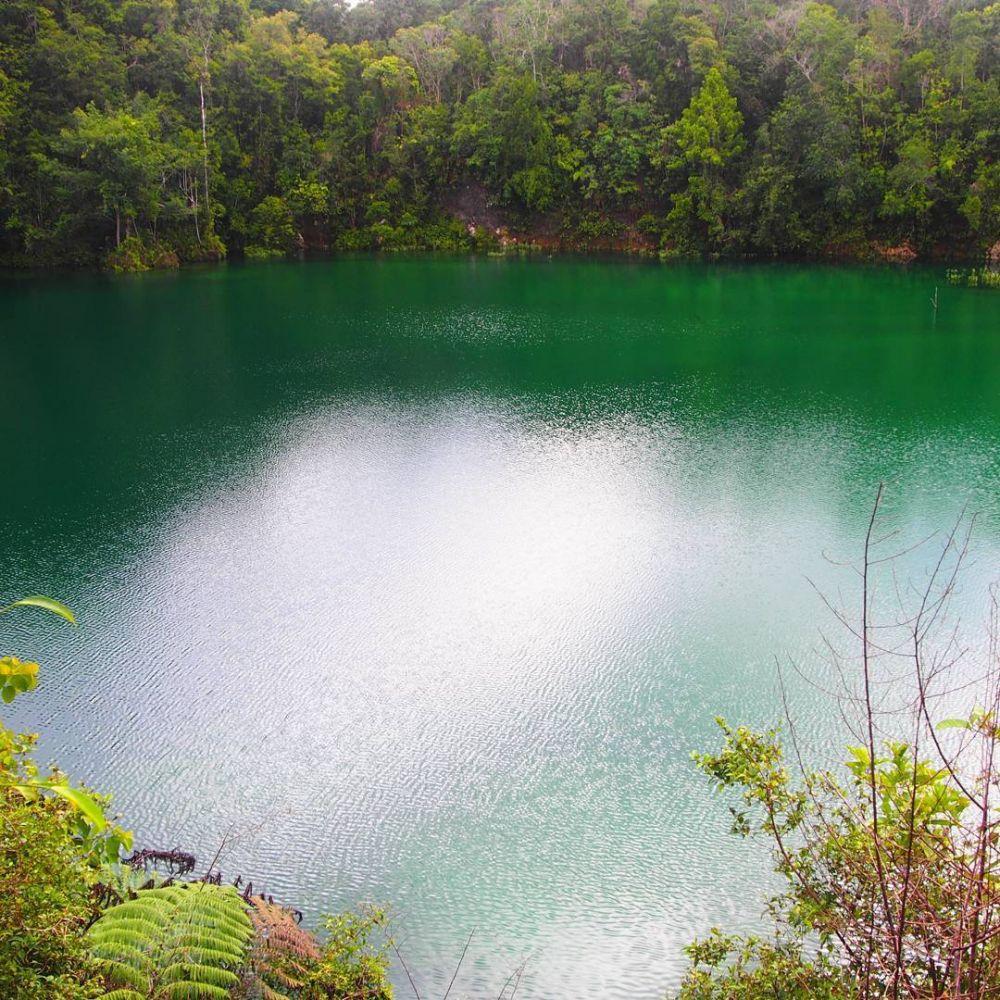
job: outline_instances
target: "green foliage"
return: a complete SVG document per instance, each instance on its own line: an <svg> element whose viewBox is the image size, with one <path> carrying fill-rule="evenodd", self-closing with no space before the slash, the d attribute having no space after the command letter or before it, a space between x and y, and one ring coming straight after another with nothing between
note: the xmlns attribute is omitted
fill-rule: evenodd
<svg viewBox="0 0 1000 1000"><path fill-rule="evenodd" d="M29 1000L68 1000L95 995L86 985L91 969L81 935L91 912L91 888L98 877L80 844L76 810L61 798L25 793L25 786L40 779L30 755L34 740L0 727L0 996Z"/></svg>
<svg viewBox="0 0 1000 1000"><path fill-rule="evenodd" d="M685 999L768 995L851 997L866 983L864 996L891 995L894 981L906 980L908 997L937 997L940 982L972 983L1000 959L987 925L1000 885L996 878L993 841L980 836L993 807L976 805L951 767L916 757L907 743L888 741L874 759L866 747L850 747L844 778L830 771L806 771L797 785L791 778L776 730L760 733L718 720L725 739L719 752L693 755L697 765L722 790L736 792L740 805L732 809L734 832L740 835L763 834L774 844L776 870L787 879L787 888L772 904L788 933L771 943L715 936L690 948L692 963L681 994ZM991 713L979 712L967 720L948 720L943 727L961 728L980 734L991 747L998 735ZM977 963L960 960L973 921Z"/></svg>
<svg viewBox="0 0 1000 1000"><path fill-rule="evenodd" d="M35 607L47 611L60 617L71 624L76 625L75 615L67 605L55 599L41 595L32 595L15 601L0 611L1 613L19 608Z"/></svg>
<svg viewBox="0 0 1000 1000"><path fill-rule="evenodd" d="M800 941L779 939L768 943L753 937L726 936L714 928L708 937L694 942L685 949L691 964L677 995L678 1000L801 1000L849 1000L857 996L857 988L848 975L823 950L807 958Z"/></svg>
<svg viewBox="0 0 1000 1000"><path fill-rule="evenodd" d="M279 256L290 252L296 247L296 237L291 210L283 198L271 195L263 199L252 212L248 235L251 244L247 251L248 255L260 259L270 256Z"/></svg>
<svg viewBox="0 0 1000 1000"><path fill-rule="evenodd" d="M719 70L713 67L708 73L703 84L677 122L666 130L666 140L676 146L677 154L670 165L675 168L694 169L704 171L723 167L744 148L744 139L742 133L743 119L738 109L736 100L730 93Z"/></svg>
<svg viewBox="0 0 1000 1000"><path fill-rule="evenodd" d="M351 911L325 919L324 926L326 937L320 958L313 968L302 991L302 1000L391 1000L393 993L388 976L388 942L386 935L387 914L376 908L365 907L355 912Z"/></svg>
<svg viewBox="0 0 1000 1000"><path fill-rule="evenodd" d="M686 187L673 196L665 232L679 249L703 252L716 252L725 249L729 240L727 216L731 200L724 169L744 148L745 142L742 133L743 119L718 67L709 70L701 87L675 124L664 130L664 138L669 148L675 151L668 164L670 168L688 173Z"/></svg>
<svg viewBox="0 0 1000 1000"><path fill-rule="evenodd" d="M147 271L157 268L175 268L180 266L180 259L177 253L162 241L145 241L137 236L128 236L105 254L102 260L103 266L108 270L115 273L135 273Z"/></svg>
<svg viewBox="0 0 1000 1000"><path fill-rule="evenodd" d="M70 784L58 770L44 776L30 755L36 738L17 735L0 725L0 996L29 1000L144 1000L221 1000L254 980L247 963L254 930L244 901L233 888L200 883L157 885L158 879L121 867L122 852L131 849L131 835L107 820L107 799ZM367 949L364 928L353 935L345 922L339 945L353 950L340 956L328 955L333 968L346 976L354 968L356 983L364 984L379 970L377 955ZM0 680L6 701L35 686L38 665L7 656L0 661ZM14 601L0 612L37 607L75 625L75 614L59 601L38 595ZM310 969L320 955L310 937L303 936ZM98 915L97 900L119 899L117 903Z"/></svg>
<svg viewBox="0 0 1000 1000"><path fill-rule="evenodd" d="M951 285L964 285L969 287L1000 288L1000 270L985 267L966 270L956 269L948 269L947 278Z"/></svg>
<svg viewBox="0 0 1000 1000"><path fill-rule="evenodd" d="M457 114L453 138L453 150L502 194L505 201L518 200L529 209L544 210L553 203L557 181L553 136L541 104L539 86L529 76L505 73L492 86L475 92Z"/></svg>
<svg viewBox="0 0 1000 1000"><path fill-rule="evenodd" d="M12 702L17 695L34 689L37 684L37 676L39 665L33 662L25 662L13 656L0 657L0 698L6 703Z"/></svg>
<svg viewBox="0 0 1000 1000"><path fill-rule="evenodd" d="M151 871L133 867L127 863L111 862L101 867L99 875L99 888L104 906L133 899L142 890L156 888L173 881L172 876L165 875L155 870Z"/></svg>
<svg viewBox="0 0 1000 1000"><path fill-rule="evenodd" d="M9 743L0 785L43 810L54 800L60 800L74 810L71 834L83 858L94 866L117 862L121 851L131 848L131 834L108 821L105 810L108 800L82 789L71 786L58 770L44 777L27 755L28 744L19 744L5 728L0 728ZM5 703L10 703L19 694L32 690L37 686L38 663L25 662L14 656L0 657L0 696ZM24 608L38 608L61 618L74 626L76 617L69 607L60 601L40 595L33 595L15 601L0 610L0 614Z"/></svg>
<svg viewBox="0 0 1000 1000"><path fill-rule="evenodd" d="M32 690L36 687L39 665L34 662L25 662L14 656L2 656L0 660L0 698L5 703L11 703L17 695ZM40 595L34 595L19 599L0 609L0 615L22 608L39 608L54 614L75 625L76 621L72 611L62 602Z"/></svg>
<svg viewBox="0 0 1000 1000"><path fill-rule="evenodd" d="M184 997L193 1000L223 1000L240 983L253 931L244 902L234 889L198 883L181 884L139 891L134 898L107 909L87 933L87 945L109 990L104 1000Z"/></svg>
<svg viewBox="0 0 1000 1000"><path fill-rule="evenodd" d="M310 248L420 249L459 246L442 220L520 233L520 242L559 232L569 244L595 242L575 221L600 216L604 227L621 227L617 243L645 242L653 231L667 254L871 253L873 247L909 244L919 253L982 254L1000 239L1000 154L997 5L947 0L933 4L800 3L705 6L682 0L559 0L372 1L350 5L294 0L59 5L47 0L12 0L0 7L0 262L21 265L96 264L122 272L241 254L266 258ZM473 210L454 195L463 189L480 192Z"/></svg>

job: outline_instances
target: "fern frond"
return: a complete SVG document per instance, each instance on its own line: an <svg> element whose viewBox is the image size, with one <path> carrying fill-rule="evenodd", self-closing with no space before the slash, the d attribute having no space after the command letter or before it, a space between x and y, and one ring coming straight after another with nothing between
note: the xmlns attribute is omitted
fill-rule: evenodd
<svg viewBox="0 0 1000 1000"><path fill-rule="evenodd" d="M106 912L94 925L94 929L103 924L105 929L145 938L154 938L162 931L162 925L156 921L143 917L127 915L119 916L116 912L117 906ZM120 904L124 906L129 904Z"/></svg>
<svg viewBox="0 0 1000 1000"><path fill-rule="evenodd" d="M150 976L140 970L125 962L112 959L102 959L100 964L105 978L113 985L117 987L127 987L147 994L151 991L152 984Z"/></svg>
<svg viewBox="0 0 1000 1000"><path fill-rule="evenodd" d="M221 988L210 985L187 982L168 984L157 995L157 1000L199 1000L228 1000L230 993L228 989Z"/></svg>
<svg viewBox="0 0 1000 1000"><path fill-rule="evenodd" d="M170 920L169 914L165 912L161 902L156 899L145 899L140 890L140 894L133 899L127 900L113 907L113 917L115 921L127 918L137 918L161 926L166 925Z"/></svg>
<svg viewBox="0 0 1000 1000"><path fill-rule="evenodd" d="M243 940L252 930L250 923L243 924L222 913L211 914L207 912L193 914L185 920L185 926L192 928L197 928L212 932L223 938L235 940Z"/></svg>
<svg viewBox="0 0 1000 1000"><path fill-rule="evenodd" d="M177 963L164 969L159 978L161 984L188 981L201 984L205 983L223 988L231 988L239 983L239 977L230 971L209 966L184 963Z"/></svg>
<svg viewBox="0 0 1000 1000"><path fill-rule="evenodd" d="M103 1000L220 1000L241 982L237 972L246 964L253 927L247 914L245 901L229 887L181 883L138 891L134 898L107 909L88 932L88 944L110 990Z"/></svg>
<svg viewBox="0 0 1000 1000"><path fill-rule="evenodd" d="M194 928L187 927L172 936L168 942L164 942L164 949L169 951L180 950L202 949L221 952L229 956L228 961L240 960L245 952L241 942L230 940L213 933Z"/></svg>
<svg viewBox="0 0 1000 1000"><path fill-rule="evenodd" d="M112 923L107 926L100 926L99 920L88 934L88 940L91 945L100 945L113 948L131 948L146 952L157 940L157 935L138 933L134 929L119 927Z"/></svg>
<svg viewBox="0 0 1000 1000"><path fill-rule="evenodd" d="M260 991L261 1000L286 1000L297 995L310 975L311 968L320 960L321 952L315 937L297 924L293 912L261 899L255 899L250 914L256 933L251 963L255 976L254 986Z"/></svg>
<svg viewBox="0 0 1000 1000"><path fill-rule="evenodd" d="M147 973L152 970L152 963L147 953L136 947L128 941L112 943L100 940L91 940L90 945L91 954L96 958L122 962Z"/></svg>
<svg viewBox="0 0 1000 1000"><path fill-rule="evenodd" d="M243 949L221 949L217 947L209 947L190 944L184 945L175 944L169 948L163 951L160 956L160 960L163 965L169 965L185 962L202 965L215 965L220 967L233 966L239 966L243 961L245 954Z"/></svg>

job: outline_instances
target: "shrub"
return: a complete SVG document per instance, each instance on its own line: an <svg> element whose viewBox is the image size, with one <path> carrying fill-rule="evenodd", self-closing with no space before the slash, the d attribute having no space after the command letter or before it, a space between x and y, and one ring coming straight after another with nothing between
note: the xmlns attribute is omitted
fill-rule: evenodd
<svg viewBox="0 0 1000 1000"><path fill-rule="evenodd" d="M35 737L18 735L0 726L0 996L25 1000L74 1000L96 994L84 984L92 970L81 935L91 914L91 889L97 879L96 869L89 864L77 835L78 814L70 802L60 797L37 795L31 785L40 775L30 756Z"/></svg>
<svg viewBox="0 0 1000 1000"><path fill-rule="evenodd" d="M780 939L768 943L757 938L723 934L714 929L707 938L693 943L684 950L691 961L691 968L683 980L678 1000L807 1000L849 1000L857 995L849 976L822 952L810 958L805 956L800 941Z"/></svg>
<svg viewBox="0 0 1000 1000"><path fill-rule="evenodd" d="M327 936L322 948L322 954L311 973L302 994L303 1000L391 1000L393 993L388 976L388 955L389 943L385 933L387 917L384 911L364 906L356 912L349 912L327 918L323 925Z"/></svg>
<svg viewBox="0 0 1000 1000"><path fill-rule="evenodd" d="M116 273L135 273L158 269L176 268L180 266L180 259L176 251L170 246L157 240L146 242L136 236L128 236L117 247L105 255L104 268Z"/></svg>
<svg viewBox="0 0 1000 1000"><path fill-rule="evenodd" d="M1000 744L1000 659L992 644L978 669L962 660L964 677L974 676L988 703L965 718L935 721L932 708L938 697L953 695L957 685L948 672L962 654L949 623L948 603L970 538L959 522L947 536L920 588L901 585L887 533L875 528L883 490L879 489L857 572L862 583L859 623L837 611L855 648L849 656L835 651L830 675L841 680L840 709L855 740L842 770L809 768L789 718L795 766L789 764L777 729L761 732L719 721L724 741L718 752L693 755L698 766L719 788L737 794L732 830L739 835L761 834L773 844L776 870L786 879L786 889L771 904L787 936L769 944L716 936L689 949L694 965L685 982L685 999L766 995L946 1000L993 995L1000 980L1000 812L995 802ZM896 594L915 593L915 606L875 617L873 596L883 573L897 585ZM989 633L996 642L1000 603L994 593ZM911 734L907 742L892 736L900 732Z"/></svg>
<svg viewBox="0 0 1000 1000"><path fill-rule="evenodd" d="M292 212L288 204L280 197L271 195L264 198L252 211L248 233L249 245L247 249L247 257L261 257L261 250L265 252L264 256L290 253L296 249L298 241L294 226Z"/></svg>
<svg viewBox="0 0 1000 1000"><path fill-rule="evenodd" d="M974 268L967 271L959 269L948 269L947 274L947 281L953 285L965 285L969 287L1000 288L1000 270L990 267Z"/></svg>

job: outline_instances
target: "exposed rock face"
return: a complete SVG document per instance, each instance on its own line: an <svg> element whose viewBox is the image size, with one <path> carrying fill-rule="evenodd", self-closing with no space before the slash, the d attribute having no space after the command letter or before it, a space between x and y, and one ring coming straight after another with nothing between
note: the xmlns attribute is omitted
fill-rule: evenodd
<svg viewBox="0 0 1000 1000"><path fill-rule="evenodd" d="M442 206L448 214L475 228L482 227L489 230L494 230L504 225L506 221L502 212L491 201L487 191L483 186L474 182L466 182L450 188L442 202Z"/></svg>
<svg viewBox="0 0 1000 1000"><path fill-rule="evenodd" d="M1000 240L997 240L988 250L986 254L986 263L993 265L1000 265Z"/></svg>
<svg viewBox="0 0 1000 1000"><path fill-rule="evenodd" d="M901 263L908 263L917 258L918 254L909 242L907 241L895 247L877 246L877 253L883 259L890 262Z"/></svg>

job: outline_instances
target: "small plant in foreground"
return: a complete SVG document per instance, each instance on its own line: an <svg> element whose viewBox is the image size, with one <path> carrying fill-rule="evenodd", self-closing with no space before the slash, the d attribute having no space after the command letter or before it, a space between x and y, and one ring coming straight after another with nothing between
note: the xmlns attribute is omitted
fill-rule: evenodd
<svg viewBox="0 0 1000 1000"><path fill-rule="evenodd" d="M679 1000L842 1000L851 1000L858 995L849 977L823 950L807 958L800 940L779 937L773 941L764 941L752 936L725 935L714 929L708 937L694 942L684 950L692 964L680 989Z"/></svg>
<svg viewBox="0 0 1000 1000"><path fill-rule="evenodd" d="M232 887L222 887L201 883L182 883L138 892L134 898L107 909L87 934L88 946L111 992L104 994L105 1000L140 1000L182 997L192 1000L223 1000L239 985L254 930L247 913L247 904Z"/></svg>
<svg viewBox="0 0 1000 1000"><path fill-rule="evenodd" d="M385 911L374 907L362 907L357 910L326 918L324 925L326 938L323 944L321 957L312 970L302 994L303 1000L390 1000L394 994L388 976L390 942L387 937L388 918Z"/></svg>
<svg viewBox="0 0 1000 1000"><path fill-rule="evenodd" d="M96 995L87 985L91 970L82 934L92 912L91 893L98 877L96 868L89 863L78 837L78 812L63 798L26 794L25 785L39 780L38 768L30 758L34 737L17 735L0 726L0 996L20 1000L73 1000Z"/></svg>
<svg viewBox="0 0 1000 1000"><path fill-rule="evenodd" d="M997 599L993 594L989 649L973 675L986 705L963 719L935 720L938 698L954 699L968 690L968 674L948 682L964 651L946 611L969 539L956 528L948 535L925 586L916 591L916 606L888 622L874 622L876 569L893 565L874 552L880 489L864 546L860 624L837 614L859 647L852 661L836 654L832 675L844 681L840 702L853 740L843 770L808 768L790 716L791 764L777 730L759 732L718 720L724 739L718 752L694 754L696 764L722 790L736 793L739 804L732 809L735 834L762 834L773 844L776 870L786 879L786 890L771 904L785 933L772 943L714 935L688 949L693 964L680 991L684 1000L766 996L961 1000L997 996L1000 985L1000 852L997 762L1000 758L1000 666ZM893 593L906 593L892 576Z"/></svg>

